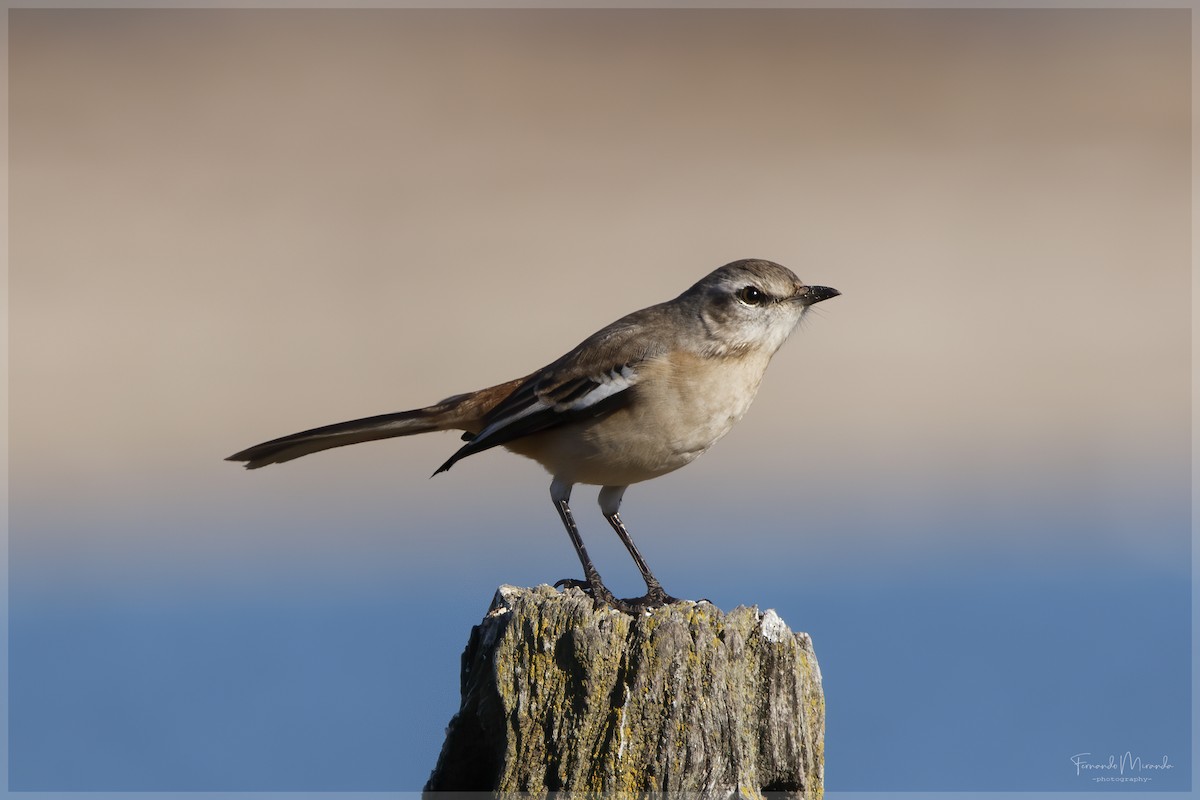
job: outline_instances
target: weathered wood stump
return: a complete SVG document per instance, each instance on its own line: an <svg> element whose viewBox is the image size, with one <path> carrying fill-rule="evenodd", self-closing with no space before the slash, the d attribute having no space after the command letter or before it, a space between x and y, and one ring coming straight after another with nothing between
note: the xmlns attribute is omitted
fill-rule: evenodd
<svg viewBox="0 0 1200 800"><path fill-rule="evenodd" d="M448 726L446 742L425 791L612 793L682 792L691 795L757 798L770 791L807 799L823 796L824 701L818 664L808 634L792 632L774 612L742 607L724 613L707 602L677 604L635 617L601 607L576 588L561 593L546 585L531 589L501 586L484 620L473 628L462 661L462 704Z"/></svg>

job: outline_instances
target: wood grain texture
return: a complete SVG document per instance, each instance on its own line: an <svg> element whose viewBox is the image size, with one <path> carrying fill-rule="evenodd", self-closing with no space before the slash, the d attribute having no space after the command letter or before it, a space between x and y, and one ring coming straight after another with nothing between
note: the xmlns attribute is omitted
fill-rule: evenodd
<svg viewBox="0 0 1200 800"><path fill-rule="evenodd" d="M740 606L726 614L707 602L677 604L635 617L595 605L578 589L559 592L546 586L529 589L501 586L485 619L473 629L462 662L462 706L448 727L443 750L425 791L473 791L583 794L679 792L697 796L758 798L776 791L790 797L819 798L823 791L824 699L819 668L808 634L792 632L774 612Z"/></svg>

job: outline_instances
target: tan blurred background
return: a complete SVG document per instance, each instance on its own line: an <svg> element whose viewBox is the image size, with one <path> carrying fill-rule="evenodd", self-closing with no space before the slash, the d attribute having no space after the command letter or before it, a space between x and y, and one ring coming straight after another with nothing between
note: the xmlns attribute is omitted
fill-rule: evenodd
<svg viewBox="0 0 1200 800"><path fill-rule="evenodd" d="M1189 24L1182 11L591 11L16 11L10 13L13 536L35 551L80 567L130 545L144 555L149 541L209 556L286 541L316 559L335 549L327 534L297 537L300 516L346 527L335 547L369 548L400 530L415 542L486 524L560 538L538 467L494 451L426 481L456 443L446 435L346 449L249 475L220 459L255 441L338 420L412 407L531 371L625 312L674 296L711 269L739 257L767 257L845 295L819 308L779 356L748 419L698 464L626 496L633 529L742 525L748 508L763 539L805 536L806 546L902 554L926 536L953 547L949 513L1006 520L1018 505L1043 519L1066 508L1115 523L1085 544L1142 559L1162 550L1152 515L1187 491L1189 362ZM1015 524L983 549L1049 546Z"/></svg>

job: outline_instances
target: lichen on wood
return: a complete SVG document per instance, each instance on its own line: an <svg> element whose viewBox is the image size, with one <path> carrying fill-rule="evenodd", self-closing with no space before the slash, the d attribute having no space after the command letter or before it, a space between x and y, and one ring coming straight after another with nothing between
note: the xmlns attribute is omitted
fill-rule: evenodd
<svg viewBox="0 0 1200 800"><path fill-rule="evenodd" d="M560 592L546 585L531 589L501 586L485 619L473 629L462 662L462 705L448 727L442 754L425 790L590 794L686 793L690 795L757 798L770 791L808 799L823 795L824 701L818 664L808 634L791 632L775 613L741 606L727 613L706 602L680 603L635 616L599 607L578 588Z"/></svg>

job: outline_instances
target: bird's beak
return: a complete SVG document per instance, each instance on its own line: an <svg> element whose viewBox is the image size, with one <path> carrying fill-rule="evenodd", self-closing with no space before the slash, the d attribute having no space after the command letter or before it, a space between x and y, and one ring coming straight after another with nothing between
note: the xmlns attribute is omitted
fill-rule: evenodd
<svg viewBox="0 0 1200 800"><path fill-rule="evenodd" d="M793 298L806 307L839 295L839 291L830 287L818 286L804 286Z"/></svg>

